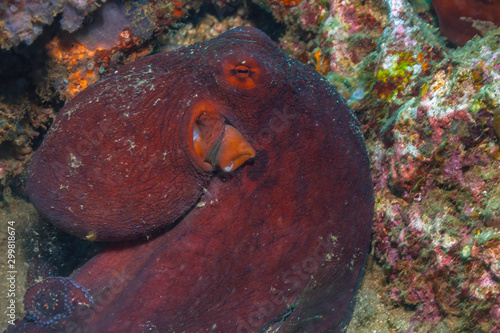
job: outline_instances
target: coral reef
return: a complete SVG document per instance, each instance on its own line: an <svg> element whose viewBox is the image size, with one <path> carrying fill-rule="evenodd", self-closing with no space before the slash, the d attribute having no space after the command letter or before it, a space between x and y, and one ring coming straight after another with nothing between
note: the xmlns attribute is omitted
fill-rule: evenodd
<svg viewBox="0 0 500 333"><path fill-rule="evenodd" d="M100 5L99 1L73 0L55 0L43 1L31 0L13 1L11 0L0 4L0 45L2 49L9 49L23 42L29 45L43 32L44 26L52 24L55 16L62 12L61 24L61 28L69 32L74 32L83 24L84 17L99 7Z"/></svg>
<svg viewBox="0 0 500 333"><path fill-rule="evenodd" d="M343 96L350 104L364 95L368 83L367 70L367 56L375 51L377 45L376 41L380 38L387 21L386 14L387 10L384 5L377 1L369 1L362 3L357 3L353 1L333 1L328 16L323 23L320 30L322 43L315 51L316 68L325 75L332 84L336 85Z"/></svg>
<svg viewBox="0 0 500 333"><path fill-rule="evenodd" d="M263 5L262 6L268 10L270 10L275 18L280 21L284 20L291 12L297 11L296 7L302 3L302 0L265 0L259 4ZM308 1L303 1L306 2Z"/></svg>
<svg viewBox="0 0 500 333"><path fill-rule="evenodd" d="M189 10L198 10L203 1L147 1L62 0L38 1L34 0L9 0L0 5L0 47L7 50L23 42L29 46L43 33L44 27L53 23L56 16L62 14L59 22L62 30L71 33L78 32L77 39L90 49L100 47L106 49L112 48L117 41L118 35L125 27L130 28L136 37L148 39L154 30L161 32L174 25L176 21L185 17ZM98 40L104 40L103 45L98 45ZM92 13L98 9L97 14ZM85 31L80 31L83 27Z"/></svg>
<svg viewBox="0 0 500 333"><path fill-rule="evenodd" d="M492 126L493 114L498 112L499 71L500 65L498 35L493 34L486 37L480 46L471 43L443 60L421 86L417 96L409 98L395 113L382 130L391 142L389 148L383 140L373 140L370 144L375 185L379 196L374 241L376 254L388 267L392 298L395 302L419 305L415 319L440 323L452 316L459 316L461 328L473 329L476 324L488 331L499 328L495 310L500 290L495 269L498 259L499 234L493 221L497 218L499 191L496 185L500 178L498 171L500 151Z"/></svg>
<svg viewBox="0 0 500 333"><path fill-rule="evenodd" d="M409 3L405 0L386 0L384 5L356 0L329 2L329 12L315 16L321 20L307 20L306 3L299 4L288 16L299 16L301 29L312 32L316 37L314 42L292 44L295 28L289 28L284 49L298 58L302 57L311 63L339 89L360 117L368 144L377 201L373 243L375 256L383 267L385 287L381 288L382 303L417 309L411 319L410 331L498 331L500 327L497 311L500 288L498 276L499 246L500 241L498 207L500 194L498 188L500 150L497 137L500 132L500 95L500 59L499 32L492 31L456 50L447 47L427 14L428 3ZM312 2L308 6L318 6L319 2Z"/></svg>
<svg viewBox="0 0 500 333"><path fill-rule="evenodd" d="M51 41L46 46L50 59L49 78L55 90L65 99L72 98L79 92L99 80L108 70L112 70L121 64L149 54L152 49L151 45L144 44L152 35L155 30L155 17L151 4L140 6L132 2L109 2L102 5L100 9L95 13L92 23L87 25L76 33L71 35L60 33Z"/></svg>
<svg viewBox="0 0 500 333"><path fill-rule="evenodd" d="M46 124L55 116L53 108L46 108L25 103L18 103L6 101L0 103L0 205L8 203L10 196L10 188L5 186L11 181L24 172L31 159L32 153L32 140L39 135L38 131L47 129Z"/></svg>
<svg viewBox="0 0 500 333"><path fill-rule="evenodd" d="M18 242L16 242L15 255L17 270L16 291L14 299L16 304L15 309L8 309L9 301L7 295L0 300L0 304L4 310L2 313L4 317L0 323L0 329L4 329L7 325L7 321L18 317L23 314L22 309L22 301L24 293L27 289L25 284L27 272L24 264L30 259L33 254L33 250L38 244L35 243L27 244L26 240L34 239L32 232L41 230L35 226L39 215L34 207L23 199L10 196L7 201L3 200L4 205L0 205L0 226L7 231L9 226L8 221L14 221L14 226ZM0 263L0 288L5 291L9 290L10 281L7 279L9 275L8 271L10 271L7 260ZM7 254L9 233L5 232L0 235L0 252ZM48 238L43 237L44 241ZM48 236L44 233L43 236ZM32 229L28 232L31 227Z"/></svg>
<svg viewBox="0 0 500 333"><path fill-rule="evenodd" d="M496 270L500 235L496 229L499 192L497 185L500 176L498 172L500 151L493 127L493 115L498 113L500 62L500 48L497 32L457 50L447 49L435 36L435 30L420 19L405 1L388 0L389 20L378 43L379 47L374 58L375 70L367 96L356 108L365 127L372 164L372 171L377 198L374 238L375 255L385 266L387 285L386 291L394 305L414 305L417 310L412 318L414 331L437 330L470 330L492 331L500 329L497 313L500 288Z"/></svg>
<svg viewBox="0 0 500 333"><path fill-rule="evenodd" d="M102 75L122 64L144 56L150 53L152 49L148 44L142 45L143 40L134 36L130 30L126 28L119 33L115 44L108 49L96 48L97 49L88 48L69 37L56 37L50 42L46 46L48 54L50 58L49 67L49 79L52 83L53 88L60 94L63 99L70 99L85 88L98 81Z"/></svg>

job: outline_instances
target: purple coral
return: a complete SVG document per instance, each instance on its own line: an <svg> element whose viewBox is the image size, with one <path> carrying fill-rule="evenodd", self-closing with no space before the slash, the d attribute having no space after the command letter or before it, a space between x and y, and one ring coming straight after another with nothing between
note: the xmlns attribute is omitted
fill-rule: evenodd
<svg viewBox="0 0 500 333"><path fill-rule="evenodd" d="M26 1L13 3L0 11L0 17L3 24L0 24L0 44L2 49L8 49L23 42L29 45L32 44L37 37L42 34L44 26L52 23L55 16L62 12L61 26L65 31L73 32L79 29L82 25L84 17L98 7L96 1L78 0L50 0L46 1L28 0Z"/></svg>

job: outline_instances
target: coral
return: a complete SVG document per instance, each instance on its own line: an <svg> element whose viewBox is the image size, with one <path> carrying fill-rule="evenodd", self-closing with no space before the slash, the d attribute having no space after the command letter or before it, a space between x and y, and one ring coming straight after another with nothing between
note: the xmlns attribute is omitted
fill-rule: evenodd
<svg viewBox="0 0 500 333"><path fill-rule="evenodd" d="M0 45L2 49L9 49L23 42L29 45L43 32L44 26L52 23L56 15L62 12L61 24L61 28L69 32L73 32L80 28L86 15L98 8L99 4L97 1L57 0L42 1L32 0L25 0L21 1L10 1L6 4L0 7Z"/></svg>
<svg viewBox="0 0 500 333"><path fill-rule="evenodd" d="M500 111L498 110L496 110L494 114L493 122L493 126L496 133L499 138L500 138Z"/></svg>
<svg viewBox="0 0 500 333"><path fill-rule="evenodd" d="M55 89L61 93L65 98L69 99L73 97L88 86L98 81L100 74L104 72L109 63L109 56L107 52L99 52L86 49L83 45L79 44L68 43L56 37L47 45L48 53L54 63L54 66L61 65L61 72L54 71L49 74Z"/></svg>
<svg viewBox="0 0 500 333"><path fill-rule="evenodd" d="M0 103L0 197L4 196L2 193L8 181L21 174L30 161L32 154L32 140L39 135L38 129L47 129L46 124L55 116L52 108L43 108L32 105L23 104L17 105L14 103Z"/></svg>
<svg viewBox="0 0 500 333"><path fill-rule="evenodd" d="M299 10L298 6L309 1L295 0L265 0L260 3L260 5L267 9L271 11L276 20L281 21L285 20L287 16L292 15Z"/></svg>
<svg viewBox="0 0 500 333"><path fill-rule="evenodd" d="M303 0L270 0L270 3L286 7L293 7L298 5Z"/></svg>
<svg viewBox="0 0 500 333"><path fill-rule="evenodd" d="M419 92L422 81L443 58L445 52L433 35L430 27L416 16L409 5L403 2L388 2L390 10L389 16L390 22L385 29L378 43L381 49L377 57L377 66L375 72L375 81L372 89L378 97L386 101L394 101L398 98L398 103L405 103L407 98L416 96Z"/></svg>
<svg viewBox="0 0 500 333"><path fill-rule="evenodd" d="M174 34L167 34L160 36L158 40L160 44L164 45L164 49L169 50L177 48L181 45L189 45L194 43L211 39L232 28L240 26L252 26L254 25L241 17L242 16L229 17L221 22L217 17L210 15L206 15L203 19L202 18L196 27L191 23L186 24Z"/></svg>
<svg viewBox="0 0 500 333"><path fill-rule="evenodd" d="M70 99L87 87L99 80L106 70L114 68L119 62L124 63L151 53L151 46L143 43L151 37L155 28L153 24L154 19L151 14L150 5L138 6L130 2L118 3L109 2L103 5L95 14L93 22L73 35L60 34L46 45L52 63L49 72L49 77L55 89L66 99Z"/></svg>
<svg viewBox="0 0 500 333"><path fill-rule="evenodd" d="M59 92L64 99L70 99L83 90L92 84L98 81L105 72L114 68L119 65L118 61L121 63L129 61L145 56L151 52L151 47L148 45L141 45L140 40L132 36L130 30L126 29L121 32L115 45L109 49L104 49L98 48L94 50L88 48L71 39L69 40L63 38L55 37L47 46L48 53L51 59L51 66L49 72L49 77L55 90Z"/></svg>
<svg viewBox="0 0 500 333"><path fill-rule="evenodd" d="M492 29L496 26L500 26L500 3L497 1L483 0L431 0L439 19L439 25L442 32L451 42L462 46L473 37L478 34L483 34L487 31Z"/></svg>
<svg viewBox="0 0 500 333"><path fill-rule="evenodd" d="M488 34L479 44L471 44L453 52L440 43L425 22L421 21L404 1L386 1L390 10L390 21L379 41L380 49L376 59L375 81L368 94L369 98L360 105L364 112L361 118L367 126L368 147L373 165L372 173L377 197L374 243L376 257L387 266L388 282L387 291L393 303L413 305L418 307L413 319L415 331L422 330L423 321L449 331L452 324L468 331L478 327L486 331L498 329L497 299L500 295L497 272L499 234L497 230L487 226L485 221L494 219L498 206L492 204L500 194L497 186L500 176L497 170L500 165L499 150L493 127L493 115L498 113L500 63L498 34ZM448 322L454 316L459 316L458 324Z"/></svg>
<svg viewBox="0 0 500 333"><path fill-rule="evenodd" d="M427 4L414 3L420 14L405 0L385 0L386 7L355 0L330 2L330 15L311 26L321 32L317 37L321 42L311 54L310 62L340 90L359 116L365 135L372 164L372 173L377 201L373 242L375 256L385 271L385 286L381 292L382 298L396 306L406 305L416 308L412 320L412 331L500 331L499 304L500 234L496 228L500 227L499 207L500 153L497 136L500 131L500 57L499 32L491 31L457 50L448 48L424 12ZM288 41L287 45L297 45L293 50L298 54L308 47Z"/></svg>
<svg viewBox="0 0 500 333"><path fill-rule="evenodd" d="M131 1L124 2L109 2L104 4L94 13L93 20L82 29L71 35L60 33L46 45L50 59L48 70L48 76L55 91L61 96L63 100L72 98L81 91L97 81L104 75L122 64L144 56L152 52L153 47L150 41L152 37L158 36L155 42L158 45L183 43L184 45L213 37L232 27L246 24L240 19L230 19L235 22L228 25L213 22L213 27L206 30L206 36L201 38L188 38L185 32L193 29L191 24L180 27L175 22L186 16L189 10L198 10L201 2L164 1L139 3ZM199 29L189 34L201 36L200 31L205 31L203 21ZM180 28L176 34L164 32L174 27Z"/></svg>
<svg viewBox="0 0 500 333"><path fill-rule="evenodd" d="M111 49L120 41L120 35L124 30L128 30L132 35L138 38L147 39L151 37L153 30L153 18L146 14L142 8L128 2L122 4L118 3L108 2L103 5L94 15L92 23L82 29L74 35L75 39L86 48L91 50L102 49Z"/></svg>
<svg viewBox="0 0 500 333"><path fill-rule="evenodd" d="M118 35L124 28L129 28L135 36L144 39L149 39L154 31L163 31L167 27L172 26L174 22L186 16L189 9L199 6L200 2L195 1L189 4L179 1L153 1L149 2L123 1L63 0L40 1L32 0L25 0L21 1L13 1L6 5L0 6L0 46L4 49L9 49L23 42L29 45L42 33L45 25L52 24L54 18L61 12L61 28L70 33L78 32L75 37L88 48L112 48L118 39ZM89 24L85 25L84 31L80 31L84 24L84 19L98 9L97 14L92 16Z"/></svg>

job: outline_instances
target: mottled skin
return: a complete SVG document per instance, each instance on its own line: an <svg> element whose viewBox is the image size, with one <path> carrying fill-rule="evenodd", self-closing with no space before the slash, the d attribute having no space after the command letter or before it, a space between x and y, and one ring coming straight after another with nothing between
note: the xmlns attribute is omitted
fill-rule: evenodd
<svg viewBox="0 0 500 333"><path fill-rule="evenodd" d="M439 19L439 25L442 32L451 42L462 46L476 35L481 35L480 31L473 26L473 20L489 22L497 26L500 26L500 2L497 0L431 0Z"/></svg>
<svg viewBox="0 0 500 333"><path fill-rule="evenodd" d="M94 306L76 312L60 325L76 325L86 332L260 332L267 330L285 332L340 332L350 319L355 292L360 281L368 248L373 216L373 198L368 159L357 121L337 92L318 74L308 67L287 57L261 32L252 28L236 28L214 39L166 54L157 54L125 66L115 74L85 90L62 110L51 132L35 157L30 170L29 187L31 200L45 217L68 232L116 240L155 235L160 225L169 229L147 241L115 243L74 272L72 279L94 296ZM256 152L255 158L228 176L221 176L195 162L189 147L189 123L198 105L209 105L248 140ZM232 68L242 64L251 69L250 80L234 80ZM24 321L25 331L45 331ZM77 148L82 143L88 150Z"/></svg>

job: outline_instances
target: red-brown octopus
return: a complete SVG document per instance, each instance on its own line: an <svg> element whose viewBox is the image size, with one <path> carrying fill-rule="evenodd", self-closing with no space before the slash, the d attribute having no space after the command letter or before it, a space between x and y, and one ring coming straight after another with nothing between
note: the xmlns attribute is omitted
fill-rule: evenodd
<svg viewBox="0 0 500 333"><path fill-rule="evenodd" d="M262 32L253 28L241 27L229 31L214 39L170 52L149 56L129 64L80 93L61 110L29 167L28 190L31 201L47 220L68 233L92 240L114 242L67 277L50 277L30 288L25 297L26 316L8 331L39 332L59 331L107 332L341 332L349 321L366 260L372 224L374 202L368 159L358 121L334 88L314 70L288 57Z"/></svg>

